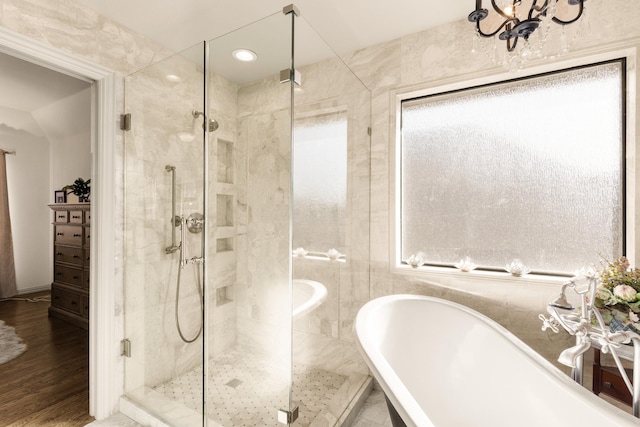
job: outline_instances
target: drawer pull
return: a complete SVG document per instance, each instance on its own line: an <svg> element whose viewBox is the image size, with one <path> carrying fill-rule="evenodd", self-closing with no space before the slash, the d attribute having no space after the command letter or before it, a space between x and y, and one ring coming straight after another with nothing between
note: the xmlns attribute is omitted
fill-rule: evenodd
<svg viewBox="0 0 640 427"><path fill-rule="evenodd" d="M73 276L74 281L75 280L79 280L81 278L78 276Z"/></svg>
<svg viewBox="0 0 640 427"><path fill-rule="evenodd" d="M73 215L72 218L74 219L78 219L81 217L77 215Z"/></svg>
<svg viewBox="0 0 640 427"><path fill-rule="evenodd" d="M54 295L54 300L58 300L59 298L60 297L56 295L55 297Z"/></svg>
<svg viewBox="0 0 640 427"><path fill-rule="evenodd" d="M63 253L59 252L58 253L57 251L56 256L63 256Z"/></svg>
<svg viewBox="0 0 640 427"><path fill-rule="evenodd" d="M79 258L79 256L77 255L73 255L74 260L75 259Z"/></svg>
<svg viewBox="0 0 640 427"><path fill-rule="evenodd" d="M73 234L73 237L81 237L81 234Z"/></svg>
<svg viewBox="0 0 640 427"><path fill-rule="evenodd" d="M58 272L57 271L56 276L61 276L64 274L60 272Z"/></svg>
<svg viewBox="0 0 640 427"><path fill-rule="evenodd" d="M72 306L73 305L77 305L77 302L75 301L71 301Z"/></svg>
<svg viewBox="0 0 640 427"><path fill-rule="evenodd" d="M64 234L65 233L59 232L57 232L57 236L63 236Z"/></svg>
<svg viewBox="0 0 640 427"><path fill-rule="evenodd" d="M610 382L604 382L603 384L605 388L612 388L612 383Z"/></svg>

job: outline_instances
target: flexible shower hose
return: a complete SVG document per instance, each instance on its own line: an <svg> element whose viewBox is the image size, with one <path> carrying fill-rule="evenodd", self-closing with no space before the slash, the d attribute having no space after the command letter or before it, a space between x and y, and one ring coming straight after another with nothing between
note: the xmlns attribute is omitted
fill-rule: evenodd
<svg viewBox="0 0 640 427"><path fill-rule="evenodd" d="M182 255L177 263L179 263L178 268L176 292L175 305L175 321L180 338L186 343L192 343L199 337L203 329L203 296L201 284L200 268L198 264L194 264L194 268L196 269L196 284L198 291L200 307L200 318L199 327L196 335L191 339L187 339L182 332L179 319L179 301L181 281L181 272L183 268L181 264ZM180 252L182 252L182 245L180 245Z"/></svg>

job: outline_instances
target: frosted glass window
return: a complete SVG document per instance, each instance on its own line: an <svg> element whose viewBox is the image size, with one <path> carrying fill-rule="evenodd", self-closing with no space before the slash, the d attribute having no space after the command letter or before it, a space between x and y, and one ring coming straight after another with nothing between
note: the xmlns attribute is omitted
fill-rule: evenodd
<svg viewBox="0 0 640 427"><path fill-rule="evenodd" d="M423 252L430 265L452 265L468 255L481 268L501 269L517 257L535 272L571 273L587 264L599 264L602 258L612 260L624 253L624 62L620 60L601 64L443 94L402 101L402 116L400 165L401 175L401 260L407 260L413 253Z"/></svg>
<svg viewBox="0 0 640 427"><path fill-rule="evenodd" d="M294 130L293 191L294 198L293 219L293 248L303 247L306 251L326 253L330 249L334 248L344 254L345 248L345 220L347 185L347 126L346 113L334 113L310 118L296 120Z"/></svg>

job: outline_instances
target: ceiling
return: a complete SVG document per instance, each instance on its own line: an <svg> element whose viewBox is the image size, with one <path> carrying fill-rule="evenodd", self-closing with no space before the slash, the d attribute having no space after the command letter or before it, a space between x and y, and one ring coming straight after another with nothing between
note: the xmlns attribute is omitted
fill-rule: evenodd
<svg viewBox="0 0 640 427"><path fill-rule="evenodd" d="M465 19L476 5L472 0L298 0L293 3L299 9L300 14L337 53L349 52L457 20ZM283 7L288 5L290 0L116 0L76 0L81 4L106 16L174 51L180 51L204 40L211 40L275 13L282 13Z"/></svg>
<svg viewBox="0 0 640 427"><path fill-rule="evenodd" d="M0 113L0 137L9 137L26 133L37 137L48 136L62 137L86 131L90 124L90 117L87 105L90 100L89 83L0 52ZM55 105L64 105L65 114L61 115L56 113Z"/></svg>

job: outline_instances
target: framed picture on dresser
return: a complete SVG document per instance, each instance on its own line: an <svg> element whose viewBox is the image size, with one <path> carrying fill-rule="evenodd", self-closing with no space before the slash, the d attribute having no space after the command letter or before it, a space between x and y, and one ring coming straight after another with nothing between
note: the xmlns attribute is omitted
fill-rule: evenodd
<svg viewBox="0 0 640 427"><path fill-rule="evenodd" d="M54 202L57 203L66 203L66 193L64 190L54 191Z"/></svg>

